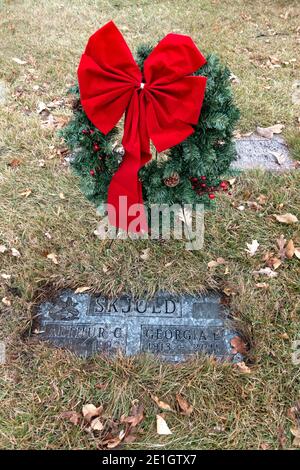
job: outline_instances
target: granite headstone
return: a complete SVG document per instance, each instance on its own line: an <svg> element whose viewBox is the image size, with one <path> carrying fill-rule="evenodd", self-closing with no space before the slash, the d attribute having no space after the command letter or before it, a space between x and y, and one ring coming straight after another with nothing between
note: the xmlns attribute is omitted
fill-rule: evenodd
<svg viewBox="0 0 300 470"><path fill-rule="evenodd" d="M77 294L71 290L63 290L54 298L40 304L37 311L34 333L38 339L47 341L54 346L67 348L80 355L86 357L100 352L113 356L118 352L127 355L133 355L141 353L152 353L158 355L163 359L176 362L181 361L196 353L202 353L215 356L220 359L231 360L240 360L239 355L233 355L230 340L237 334L229 325L228 317L229 313L227 308L222 304L220 295L213 293L198 295L176 295L165 292L159 292L150 300L141 299L135 300L129 295L125 295L112 299L103 296L86 293Z"/></svg>

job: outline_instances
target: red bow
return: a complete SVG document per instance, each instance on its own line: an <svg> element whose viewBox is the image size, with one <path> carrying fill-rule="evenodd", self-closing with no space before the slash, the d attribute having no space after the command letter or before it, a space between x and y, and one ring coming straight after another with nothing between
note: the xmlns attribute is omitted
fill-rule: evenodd
<svg viewBox="0 0 300 470"><path fill-rule="evenodd" d="M78 70L79 85L82 105L89 119L102 133L107 134L116 124L126 111L122 144L125 151L123 160L111 181L108 191L108 203L113 205L117 215L116 226L128 231L130 223L130 230L136 232L147 229L147 225L142 196L142 186L138 177L139 170L151 159L150 146L150 137L159 153L178 144L194 132L193 125L197 125L204 96L206 81L205 77L190 75L207 62L190 37L177 34L169 34L161 40L144 62L144 71L142 75L122 35L113 22L111 21L90 37L84 53L81 58ZM139 217L139 227L133 226L134 214L128 215L120 211L120 196L127 196L128 209L133 204L139 204L141 213Z"/></svg>

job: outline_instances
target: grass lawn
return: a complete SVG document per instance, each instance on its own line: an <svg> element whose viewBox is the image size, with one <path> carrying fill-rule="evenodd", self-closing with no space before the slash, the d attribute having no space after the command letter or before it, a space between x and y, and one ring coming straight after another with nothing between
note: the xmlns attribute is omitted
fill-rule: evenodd
<svg viewBox="0 0 300 470"><path fill-rule="evenodd" d="M116 241L109 249L108 242L100 242L93 233L98 221L95 210L80 193L78 181L64 161L62 147L54 127L43 121L37 111L38 103L66 100L56 104L52 112L55 122L61 125L73 114L65 97L68 86L74 82L78 61L88 38L96 29L113 18L133 50L141 42L155 42L170 31L190 34L204 53L215 50L240 81L234 88L237 102L241 110L239 129L243 132L254 130L256 125L265 126L281 123L295 158L300 161L299 106L292 104L293 83L299 78L300 12L298 0L235 0L191 0L147 1L113 0L0 1L0 82L7 90L6 105L0 105L0 244L8 249L0 255L0 341L6 342L7 363L0 366L0 447L12 449L96 449L100 440L59 416L65 411L79 411L85 403L103 404L106 414L116 419L129 412L132 400L138 399L144 404L146 417L139 427L137 439L125 447L131 449L271 449L292 447L293 437L289 429L296 426L289 410L300 398L300 366L291 363L292 341L300 339L299 258L286 259L278 268L275 278L254 277L253 271L265 267L271 253L277 254L276 240L282 235L300 248L299 224L280 224L272 214L292 213L300 219L299 170L276 176L257 171L242 174L235 182L231 196L225 194L217 197L217 210L205 214L205 250L188 252L181 241L167 243ZM25 339L34 305L47 288L56 289L63 286L89 286L110 296L126 290L136 294L163 289L179 292L214 288L229 292L234 317L243 327L251 346L247 360L251 373L245 374L229 364L222 365L201 357L180 365L163 364L149 357L110 361L101 357L85 360L77 358L70 353L30 343ZM150 396L154 394L174 407L176 393L181 393L195 408L190 418L170 411L165 416L173 435L160 437L156 433L156 415L159 409ZM255 239L260 243L257 254L250 258L245 251L246 244ZM206 263L221 256L229 263L210 270ZM141 260L140 255L147 246L150 250L148 260ZM56 253L57 264L47 257L47 253ZM259 202L257 211L247 201ZM11 248L18 250L20 256L13 256ZM237 209L242 203L245 211Z"/></svg>

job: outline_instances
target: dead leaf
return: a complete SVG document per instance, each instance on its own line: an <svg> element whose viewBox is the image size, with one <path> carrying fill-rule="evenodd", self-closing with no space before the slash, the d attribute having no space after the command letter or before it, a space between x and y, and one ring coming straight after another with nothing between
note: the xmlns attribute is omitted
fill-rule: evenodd
<svg viewBox="0 0 300 470"><path fill-rule="evenodd" d="M286 224L292 224L298 222L298 220L296 216L290 213L287 213L282 215L274 214L275 219L278 221L278 222Z"/></svg>
<svg viewBox="0 0 300 470"><path fill-rule="evenodd" d="M274 269L275 271L282 263L282 262L279 258L275 257L271 257L269 258L267 263L269 267Z"/></svg>
<svg viewBox="0 0 300 470"><path fill-rule="evenodd" d="M250 243L246 243L247 247L248 248L244 250L252 257L253 256L254 256L258 249L259 245L260 244L256 241L258 240L252 240L252 242Z"/></svg>
<svg viewBox="0 0 300 470"><path fill-rule="evenodd" d="M264 289L268 289L270 287L268 283L262 282L264 283L256 283L256 287L259 288Z"/></svg>
<svg viewBox="0 0 300 470"><path fill-rule="evenodd" d="M167 403L159 399L157 396L151 395L151 399L156 403L158 407L165 411L172 411L172 410L171 406Z"/></svg>
<svg viewBox="0 0 300 470"><path fill-rule="evenodd" d="M245 342L243 341L241 337L237 336L235 336L235 337L231 339L230 343L233 349L232 352L234 354L241 353L239 354L246 355L247 353L247 346Z"/></svg>
<svg viewBox="0 0 300 470"><path fill-rule="evenodd" d="M297 258L300 259L300 246L299 248L295 248L295 253L294 253Z"/></svg>
<svg viewBox="0 0 300 470"><path fill-rule="evenodd" d="M102 431L104 429L104 425L98 416L91 421L90 428L93 431Z"/></svg>
<svg viewBox="0 0 300 470"><path fill-rule="evenodd" d="M224 258L220 257L218 258L214 261L215 260L210 261L207 265L209 269L214 268L221 265L226 264L226 262Z"/></svg>
<svg viewBox="0 0 300 470"><path fill-rule="evenodd" d="M288 259L292 259L295 253L295 248L293 240L292 239L287 243L285 252Z"/></svg>
<svg viewBox="0 0 300 470"><path fill-rule="evenodd" d="M250 374L251 373L251 369L246 365L244 361L236 363L233 365L241 372L246 374Z"/></svg>
<svg viewBox="0 0 300 470"><path fill-rule="evenodd" d="M103 272L106 273L110 270L109 269L106 265L103 265L102 268Z"/></svg>
<svg viewBox="0 0 300 470"><path fill-rule="evenodd" d="M278 273L277 273L270 268L268 267L264 267L266 268L262 268L256 271L253 271L253 274L258 275L266 275L268 277L273 278L278 276Z"/></svg>
<svg viewBox="0 0 300 470"><path fill-rule="evenodd" d="M4 245L0 245L0 253L5 253L7 251L7 247Z"/></svg>
<svg viewBox="0 0 300 470"><path fill-rule="evenodd" d="M190 416L192 414L193 410L193 406L187 402L183 396L181 394L177 393L176 395L176 399L180 409L182 415Z"/></svg>
<svg viewBox="0 0 300 470"><path fill-rule="evenodd" d="M156 415L157 423L157 434L162 435L168 435L172 434L172 433L167 424L163 416L163 415L158 414Z"/></svg>
<svg viewBox="0 0 300 470"><path fill-rule="evenodd" d="M262 194L260 194L257 199L258 203L262 205L264 205L265 204L267 200L267 196Z"/></svg>
<svg viewBox="0 0 300 470"><path fill-rule="evenodd" d="M100 416L103 410L103 406L101 405L98 407L96 407L92 404L87 404L82 407L82 414L86 422L91 423L92 419L97 417Z"/></svg>
<svg viewBox="0 0 300 470"><path fill-rule="evenodd" d="M282 124L278 124L265 128L257 126L256 130L257 134L265 138L271 139L273 138L273 134L280 134L285 126Z"/></svg>
<svg viewBox="0 0 300 470"><path fill-rule="evenodd" d="M9 274L2 273L1 276L4 280L8 280L11 279L11 275Z"/></svg>
<svg viewBox="0 0 300 470"><path fill-rule="evenodd" d="M125 423L129 424L133 427L135 427L143 421L144 417L144 409L143 405L134 404L131 409L130 414L131 415L127 416L127 417L123 415L120 420L121 423Z"/></svg>
<svg viewBox="0 0 300 470"><path fill-rule="evenodd" d="M271 154L275 157L276 161L277 164L279 165L283 165L286 160L286 156L282 153L273 151L271 151Z"/></svg>
<svg viewBox="0 0 300 470"><path fill-rule="evenodd" d="M11 300L9 298L5 297L2 298L2 303L7 306L11 306Z"/></svg>
<svg viewBox="0 0 300 470"><path fill-rule="evenodd" d="M38 114L42 113L43 111L47 110L47 107L45 103L41 101L39 102L38 102L36 110Z"/></svg>
<svg viewBox="0 0 300 470"><path fill-rule="evenodd" d="M91 289L91 287L89 286L82 286L84 287L80 287L75 290L75 294L78 294L83 293Z"/></svg>
<svg viewBox="0 0 300 470"><path fill-rule="evenodd" d="M59 198L63 200L64 198L65 200L65 196L63 192L60 192L59 194Z"/></svg>
<svg viewBox="0 0 300 470"><path fill-rule="evenodd" d="M147 249L142 250L142 255L141 253L140 257L142 260L147 260L149 258L150 252L150 248L145 248Z"/></svg>
<svg viewBox="0 0 300 470"><path fill-rule="evenodd" d="M59 264L57 256L55 253L49 253L48 255L47 253L47 258L51 260L53 263L57 265L58 264Z"/></svg>
<svg viewBox="0 0 300 470"><path fill-rule="evenodd" d="M61 413L60 416L63 419L65 419L71 422L73 424L77 426L81 418L81 415L78 413L74 411L67 411Z"/></svg>
<svg viewBox="0 0 300 470"><path fill-rule="evenodd" d="M15 158L9 162L8 165L9 167L13 168L17 168L22 162L22 161L16 158Z"/></svg>
<svg viewBox="0 0 300 470"><path fill-rule="evenodd" d="M283 234L281 234L280 238L276 240L277 245L279 249L279 255L282 260L285 258L285 249L286 239L285 239Z"/></svg>
<svg viewBox="0 0 300 470"><path fill-rule="evenodd" d="M19 195L23 197L28 198L29 196L32 192L33 191L29 188L26 189L26 190L18 194L21 194Z"/></svg>
<svg viewBox="0 0 300 470"><path fill-rule="evenodd" d="M13 57L12 60L19 65L23 65L27 64L27 61L22 60L16 57Z"/></svg>
<svg viewBox="0 0 300 470"><path fill-rule="evenodd" d="M20 252L16 249L15 248L11 248L11 252L12 256L16 257L20 257L21 256Z"/></svg>
<svg viewBox="0 0 300 470"><path fill-rule="evenodd" d="M106 444L107 449L111 449L115 448L121 443L124 438L126 434L124 430L121 430L118 436L112 439L110 439L106 441L104 441L104 444Z"/></svg>

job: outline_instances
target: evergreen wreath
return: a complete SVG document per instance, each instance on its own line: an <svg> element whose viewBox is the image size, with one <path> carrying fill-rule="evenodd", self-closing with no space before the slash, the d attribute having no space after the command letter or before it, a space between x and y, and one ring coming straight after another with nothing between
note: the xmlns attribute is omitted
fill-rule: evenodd
<svg viewBox="0 0 300 470"><path fill-rule="evenodd" d="M234 103L230 80L230 71L227 67L222 65L218 57L214 54L209 54L205 65L193 75L207 76L205 96L199 121L195 128L195 132L183 142L160 154L153 150L153 159L140 170L139 176L143 186L143 197L146 208L152 204L203 204L208 208L213 202L217 191L228 191L228 182L222 179L222 175L228 174L229 166L235 158L235 148L232 138L234 127L239 117L239 111ZM69 91L74 94L74 117L70 122L60 133L72 153L71 164L76 174L80 177L81 189L89 201L98 206L106 202L108 186L122 159L123 149L118 138L118 131L117 126L105 136L96 128L87 117L81 106L78 85L74 85ZM142 72L144 61L151 52L153 48L147 45L141 45L137 51L136 61Z"/></svg>

